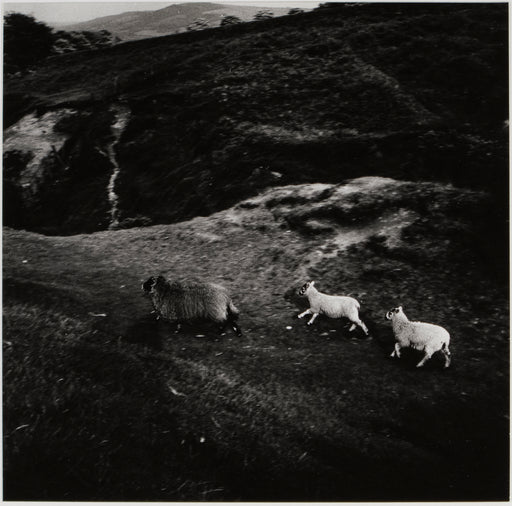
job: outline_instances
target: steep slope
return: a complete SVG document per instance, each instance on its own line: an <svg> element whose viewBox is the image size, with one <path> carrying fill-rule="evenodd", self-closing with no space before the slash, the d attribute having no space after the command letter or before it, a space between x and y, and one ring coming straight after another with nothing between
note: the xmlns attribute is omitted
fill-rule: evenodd
<svg viewBox="0 0 512 506"><path fill-rule="evenodd" d="M278 186L222 212L181 223L66 237L50 237L9 229L4 230L4 491L6 500L142 500L347 501L506 500L508 492L508 286L493 279L479 247L482 211L491 198L487 193L443 184L364 177L342 184ZM211 324L193 324L177 335L172 324L156 320L140 288L141 282L157 272L171 277L194 276L219 282L230 288L239 309L244 337L219 336ZM419 352L405 351L401 360L391 361L392 335L383 313L401 303L410 317L443 324L452 334L453 368L442 372L442 361L434 357L422 372L414 368ZM307 303L295 294L307 279L315 279L319 288L328 293L350 294L359 298L372 338L348 332L346 323L320 317L311 328L295 317Z"/></svg>
<svg viewBox="0 0 512 506"><path fill-rule="evenodd" d="M227 5L203 2L193 2L195 3L176 4L154 11L138 11L103 17L80 23L65 26L63 30L87 30L92 31L107 30L124 41L134 40L171 34L185 31L190 24L200 18L205 20L210 27L219 26L223 17L228 16L236 16L243 21L252 21L257 13L264 9L260 7L240 5ZM265 9L270 11L276 16L286 15L290 9L286 8Z"/></svg>
<svg viewBox="0 0 512 506"><path fill-rule="evenodd" d="M58 235L109 228L111 215L107 186L116 165L120 168L115 184L120 225L169 223L213 213L271 186L302 183L338 183L355 176L376 175L415 180L449 181L464 186L490 189L495 196L494 224L503 228L496 234L503 238L507 213L507 4L359 4L321 9L296 16L122 44L114 48L53 58L30 74L5 82L5 221L10 225ZM21 183L38 140L20 150L14 130L34 114L42 117L50 111L56 123L47 126L66 140L40 157L37 193L27 194ZM115 103L129 111L125 129L114 136L112 126L117 122ZM46 129L40 128L41 143L47 142Z"/></svg>

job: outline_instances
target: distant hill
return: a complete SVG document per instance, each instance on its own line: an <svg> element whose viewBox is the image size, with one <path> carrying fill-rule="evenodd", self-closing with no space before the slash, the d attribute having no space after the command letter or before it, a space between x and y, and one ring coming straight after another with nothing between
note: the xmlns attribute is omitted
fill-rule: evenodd
<svg viewBox="0 0 512 506"><path fill-rule="evenodd" d="M256 13L262 10L269 10L276 16L286 15L290 8L273 8L269 9L255 6L225 5L205 2L203 3L175 4L155 11L126 12L121 14L97 18L89 21L66 25L59 25L59 29L71 31L79 30L92 31L107 30L124 41L141 39L150 37L161 36L185 31L187 26L199 18L203 18L212 27L219 26L223 17L228 16L237 16L243 21L252 21Z"/></svg>

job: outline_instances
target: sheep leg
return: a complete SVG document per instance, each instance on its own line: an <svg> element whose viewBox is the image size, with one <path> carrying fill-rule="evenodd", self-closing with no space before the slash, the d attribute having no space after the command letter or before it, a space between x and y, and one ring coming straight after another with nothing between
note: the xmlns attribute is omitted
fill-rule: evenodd
<svg viewBox="0 0 512 506"><path fill-rule="evenodd" d="M311 319L307 322L307 325L312 325L315 319L317 318L318 314L319 313L313 313L313 315Z"/></svg>
<svg viewBox="0 0 512 506"><path fill-rule="evenodd" d="M222 334L225 330L227 325L229 324L229 325L233 330L238 337L242 336L242 333L240 328L237 324L235 320L235 318L230 315L231 316L228 316L226 320L222 322L221 323L219 327L219 332Z"/></svg>
<svg viewBox="0 0 512 506"><path fill-rule="evenodd" d="M300 319L309 314L312 314L312 311L309 309L308 309L302 313L298 315L299 320Z"/></svg>
<svg viewBox="0 0 512 506"><path fill-rule="evenodd" d="M242 333L240 328L234 320L235 319L228 319L227 323L229 323L229 324L235 333L238 337L242 336Z"/></svg>
<svg viewBox="0 0 512 506"><path fill-rule="evenodd" d="M349 329L349 332L352 332L356 327L356 325L360 327L367 336L369 332L368 329L362 320L358 319L359 320L352 320L353 323Z"/></svg>
<svg viewBox="0 0 512 506"><path fill-rule="evenodd" d="M444 368L448 368L450 366L451 362L451 354L448 348L446 347L445 349L441 350L443 354L445 361Z"/></svg>
<svg viewBox="0 0 512 506"><path fill-rule="evenodd" d="M426 350L423 359L415 366L418 367L423 367L426 361L430 359L432 355L432 352L428 350Z"/></svg>
<svg viewBox="0 0 512 506"><path fill-rule="evenodd" d="M394 351L392 352L390 356L400 358L401 355L400 352L401 347L399 343L395 343Z"/></svg>
<svg viewBox="0 0 512 506"><path fill-rule="evenodd" d="M241 337L242 336L242 332L240 328L238 327L236 323L232 322L231 325L233 330L237 336L237 337Z"/></svg>

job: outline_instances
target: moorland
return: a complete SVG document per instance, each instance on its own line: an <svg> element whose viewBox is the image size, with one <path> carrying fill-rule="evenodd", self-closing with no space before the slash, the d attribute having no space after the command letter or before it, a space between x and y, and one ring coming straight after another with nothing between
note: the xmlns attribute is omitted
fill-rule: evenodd
<svg viewBox="0 0 512 506"><path fill-rule="evenodd" d="M304 14L137 41L49 58L25 73L4 79L3 375L4 498L8 500L199 501L477 501L509 500L508 98L507 4L332 4ZM192 276L221 283L229 289L240 312L241 338L205 322L192 322L176 334L174 324L156 319L139 286L152 274L174 277ZM390 359L394 339L384 312L401 303L409 318L443 324L452 334L452 366L445 371L438 356L416 370L419 352L407 349L400 360ZM296 292L310 278L321 291L356 296L362 303L361 316L371 331L368 338L342 321L319 317L312 327L296 317L308 304Z"/></svg>

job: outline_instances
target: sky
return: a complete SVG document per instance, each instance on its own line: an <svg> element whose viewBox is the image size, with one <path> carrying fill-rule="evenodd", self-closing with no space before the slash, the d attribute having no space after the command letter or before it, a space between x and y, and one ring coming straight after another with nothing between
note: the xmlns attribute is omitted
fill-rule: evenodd
<svg viewBox="0 0 512 506"><path fill-rule="evenodd" d="M160 9L173 4L187 3L195 0L179 0L164 2L141 1L137 2L117 1L95 2L75 0L64 2L24 1L18 2L6 2L2 1L3 14L12 11L33 16L36 20L48 23L71 23L85 21L96 18L129 11L152 10ZM214 3L268 7L292 7L315 8L321 1L293 0L206 0Z"/></svg>

